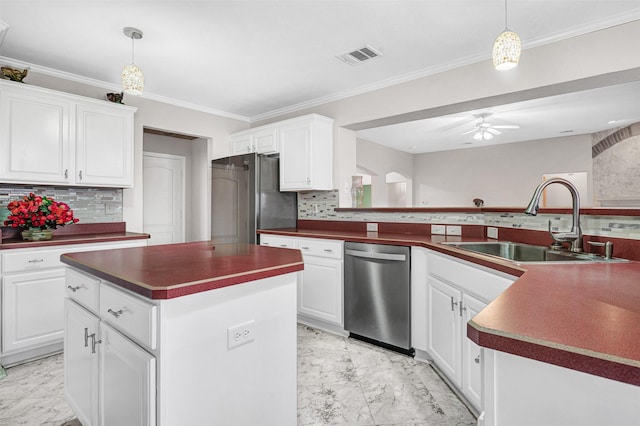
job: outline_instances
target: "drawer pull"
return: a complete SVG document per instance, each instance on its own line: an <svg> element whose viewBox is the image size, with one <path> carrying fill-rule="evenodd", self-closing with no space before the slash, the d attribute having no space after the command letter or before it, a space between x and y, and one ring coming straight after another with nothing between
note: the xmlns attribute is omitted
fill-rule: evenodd
<svg viewBox="0 0 640 426"><path fill-rule="evenodd" d="M324 252L331 253L333 253L333 250L331 249L324 249Z"/></svg>
<svg viewBox="0 0 640 426"><path fill-rule="evenodd" d="M33 259L28 261L28 263L39 263L44 262L44 259L40 258L41 259Z"/></svg>
<svg viewBox="0 0 640 426"><path fill-rule="evenodd" d="M289 247L285 244L281 244L280 247L284 248L288 248Z"/></svg>
<svg viewBox="0 0 640 426"><path fill-rule="evenodd" d="M303 246L300 248L303 250L309 250L309 247Z"/></svg>
<svg viewBox="0 0 640 426"><path fill-rule="evenodd" d="M107 311L108 313L112 314L115 318L119 318L124 312L122 309L115 311L109 308Z"/></svg>
<svg viewBox="0 0 640 426"><path fill-rule="evenodd" d="M70 285L68 285L67 288L73 292L75 293L76 291L80 289L80 286L76 286L74 287Z"/></svg>

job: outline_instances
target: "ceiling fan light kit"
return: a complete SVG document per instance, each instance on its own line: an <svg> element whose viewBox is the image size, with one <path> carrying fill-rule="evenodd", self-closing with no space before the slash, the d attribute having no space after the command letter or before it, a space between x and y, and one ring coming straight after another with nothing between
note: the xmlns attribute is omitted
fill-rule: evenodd
<svg viewBox="0 0 640 426"><path fill-rule="evenodd" d="M493 64L496 70L506 70L511 69L517 66L519 62L522 50L521 41L518 34L508 29L507 22L507 0L505 0L505 29L496 39L493 45L492 54Z"/></svg>
<svg viewBox="0 0 640 426"><path fill-rule="evenodd" d="M144 86L144 76L141 70L134 64L134 41L143 37L143 34L141 30L131 27L124 27L123 31L125 35L132 40L132 63L124 68L121 74L122 88L125 93L138 96L143 92Z"/></svg>

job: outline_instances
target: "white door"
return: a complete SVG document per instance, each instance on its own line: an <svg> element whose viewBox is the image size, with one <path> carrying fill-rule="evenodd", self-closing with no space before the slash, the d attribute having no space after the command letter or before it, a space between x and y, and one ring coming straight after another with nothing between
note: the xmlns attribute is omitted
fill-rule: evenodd
<svg viewBox="0 0 640 426"><path fill-rule="evenodd" d="M342 274L343 266L340 260L332 259L328 259L312 256L304 256L304 270L298 286L298 312L305 315L323 320L339 325L343 325L342 310Z"/></svg>
<svg viewBox="0 0 640 426"><path fill-rule="evenodd" d="M292 125L281 129L280 138L280 190L299 189L307 189L312 187L312 170L311 163L312 159L311 140L311 133L309 123L304 123L296 126Z"/></svg>
<svg viewBox="0 0 640 426"><path fill-rule="evenodd" d="M124 425L133 425L148 426L155 425L156 401L156 361L153 356L103 322L99 325L101 339L100 348L100 422L101 426Z"/></svg>
<svg viewBox="0 0 640 426"><path fill-rule="evenodd" d="M185 157L158 153L145 152L143 163L143 211L143 231L151 235L148 245L167 244L185 242Z"/></svg>
<svg viewBox="0 0 640 426"><path fill-rule="evenodd" d="M463 393L476 409L481 411L482 381L483 352L482 348L466 336L466 329L467 323L481 311L487 305L467 294L463 294L462 305L463 303L462 331L462 360L463 364L462 369L462 389Z"/></svg>
<svg viewBox="0 0 640 426"><path fill-rule="evenodd" d="M82 424L86 426L97 425L98 420L98 354L92 351L94 339L99 340L99 318L69 299L65 299L65 328L66 332L64 344L64 386L66 399Z"/></svg>
<svg viewBox="0 0 640 426"><path fill-rule="evenodd" d="M2 278L2 352L25 349L36 348L46 344L59 342L63 339L64 325L65 268L9 275Z"/></svg>
<svg viewBox="0 0 640 426"><path fill-rule="evenodd" d="M426 279L428 284L429 316L429 352L438 366L451 380L457 387L461 387L460 366L461 354L460 341L460 318L459 307L461 296L460 291L430 276Z"/></svg>

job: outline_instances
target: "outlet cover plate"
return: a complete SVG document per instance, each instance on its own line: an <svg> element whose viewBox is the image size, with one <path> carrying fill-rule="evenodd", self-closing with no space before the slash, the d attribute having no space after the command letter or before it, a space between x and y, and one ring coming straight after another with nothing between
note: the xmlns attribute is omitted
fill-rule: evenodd
<svg viewBox="0 0 640 426"><path fill-rule="evenodd" d="M254 340L255 328L255 320L251 320L234 326L232 326L227 329L228 339L228 350L233 348L250 342Z"/></svg>

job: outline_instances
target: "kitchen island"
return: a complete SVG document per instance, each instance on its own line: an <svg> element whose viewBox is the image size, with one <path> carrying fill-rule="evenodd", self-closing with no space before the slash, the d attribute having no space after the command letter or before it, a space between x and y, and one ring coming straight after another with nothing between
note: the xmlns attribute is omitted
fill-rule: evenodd
<svg viewBox="0 0 640 426"><path fill-rule="evenodd" d="M214 245L204 242L105 251L64 254L60 260L73 267L67 275L67 298L65 308L65 396L83 425L98 424L192 425L215 424L296 424L296 300L297 272L303 269L302 257L298 251L247 245Z"/></svg>

